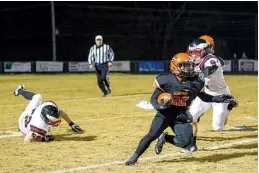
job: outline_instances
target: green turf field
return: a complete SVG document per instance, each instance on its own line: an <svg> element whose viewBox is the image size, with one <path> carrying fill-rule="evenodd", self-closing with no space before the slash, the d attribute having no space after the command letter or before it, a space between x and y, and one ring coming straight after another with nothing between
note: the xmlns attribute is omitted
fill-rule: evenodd
<svg viewBox="0 0 259 173"><path fill-rule="evenodd" d="M212 132L211 120L213 115L211 110L203 116L199 125L198 148L206 148L206 151L201 151L191 154L177 154L181 149L167 144L161 154L163 158L149 158L155 156L154 147L155 141L141 158L148 158L131 167L126 167L120 162L129 158L135 150L139 141L148 131L155 112L151 110L141 110L135 106L142 99L149 100L153 89L152 85L155 75L133 75L112 73L110 77L113 91L111 95L106 98L101 98L102 94L96 84L96 76L92 74L38 75L8 75L0 76L0 113L1 118L0 125L0 173L45 172L63 170L74 168L83 169L78 172L117 172L122 173L126 172L165 173L169 172L184 173L245 173L256 173L258 160L257 142L258 90L258 76L225 76L226 80L232 93L239 102L239 107L232 111L224 132ZM57 141L49 143L33 143L25 145L22 137L13 137L1 138L2 137L18 130L18 119L28 102L22 97L13 97L13 91L20 82L24 84L27 90L42 94L44 100L53 100L78 124L85 130L83 134L75 134L64 121L57 128L53 128L51 133L57 137ZM171 133L170 129L166 130ZM91 167L83 167L89 165Z"/></svg>

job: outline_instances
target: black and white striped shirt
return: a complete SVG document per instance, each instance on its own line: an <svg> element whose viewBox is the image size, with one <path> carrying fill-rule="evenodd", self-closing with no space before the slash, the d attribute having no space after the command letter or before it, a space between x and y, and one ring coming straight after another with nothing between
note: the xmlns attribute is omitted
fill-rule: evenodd
<svg viewBox="0 0 259 173"><path fill-rule="evenodd" d="M114 53L110 46L106 44L102 44L102 46L98 47L95 45L90 48L89 57L88 55L88 60L89 64L94 64L92 63L101 64L109 62L112 62L114 59Z"/></svg>

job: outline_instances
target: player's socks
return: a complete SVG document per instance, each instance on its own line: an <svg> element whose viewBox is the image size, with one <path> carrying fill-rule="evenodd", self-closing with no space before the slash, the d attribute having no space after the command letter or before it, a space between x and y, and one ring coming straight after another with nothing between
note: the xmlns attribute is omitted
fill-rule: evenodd
<svg viewBox="0 0 259 173"><path fill-rule="evenodd" d="M22 90L24 89L19 89L18 91L20 95L22 95L25 99L29 100L33 100L32 99L35 94L35 93L28 91Z"/></svg>
<svg viewBox="0 0 259 173"><path fill-rule="evenodd" d="M175 144L174 139L175 136L166 134L165 137L165 141L174 145Z"/></svg>
<svg viewBox="0 0 259 173"><path fill-rule="evenodd" d="M196 142L197 136L193 136L193 145L196 145Z"/></svg>

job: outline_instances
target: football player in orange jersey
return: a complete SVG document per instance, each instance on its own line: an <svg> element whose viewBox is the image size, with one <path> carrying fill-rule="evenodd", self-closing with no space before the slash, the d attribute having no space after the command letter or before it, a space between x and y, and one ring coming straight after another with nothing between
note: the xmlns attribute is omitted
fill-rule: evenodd
<svg viewBox="0 0 259 173"><path fill-rule="evenodd" d="M164 144L166 142L170 143L178 147L184 148L188 148L193 138L193 133L191 124L192 118L188 112L188 108L193 100L197 95L205 101L216 102L224 102L233 97L228 95L224 95L218 96L213 97L204 93L200 93L200 92L204 85L203 79L198 76L194 74L194 64L188 54L184 53L178 53L172 58L170 68L172 73L166 73L158 75L156 78L153 85L154 85L155 89L151 98L151 103L157 112L152 122L151 127L147 135L146 135L141 139L137 148L134 154L125 163L127 166L135 164L140 156L142 155L153 141L158 138L155 150L158 155L161 152ZM172 99L168 99L168 102L160 102L157 98L163 93L168 93L172 95ZM167 127L171 127L175 134L176 135L169 135L163 132Z"/></svg>

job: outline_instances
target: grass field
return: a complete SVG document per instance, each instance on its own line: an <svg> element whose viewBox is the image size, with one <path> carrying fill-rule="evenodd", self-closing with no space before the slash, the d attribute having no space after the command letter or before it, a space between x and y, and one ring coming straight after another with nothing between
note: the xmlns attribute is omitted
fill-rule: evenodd
<svg viewBox="0 0 259 173"><path fill-rule="evenodd" d="M139 141L148 131L155 112L140 109L135 106L142 99L148 100L153 90L152 85L155 75L139 75L117 74L112 73L111 78L113 93L108 97L104 99L96 83L96 78L94 74L80 75L7 75L0 76L0 111L1 115L0 128L0 137L9 133L8 131L16 132L18 128L18 118L28 102L22 96L14 97L12 91L21 83L25 84L27 90L42 94L44 100L53 100L65 111L70 115L73 120L85 130L83 134L75 134L63 120L59 127L53 129L51 133L56 136L57 141L49 143L32 143L27 145L23 144L23 137L0 138L0 172L9 173L40 172L45 172L70 169L89 165L93 167L85 168L80 172L90 172L94 173L107 172L134 172L157 173L162 172L189 173L253 173L257 173L258 153L257 133L258 97L258 76L226 76L226 80L232 93L240 103L238 108L232 110L225 132L212 132L211 128L212 110L208 112L202 117L199 128L198 147L214 149L210 151L203 150L192 154L177 154L179 148L166 144L162 154L173 154L164 158L156 158L141 162L131 167L126 167L120 162L109 165L100 165L116 161L123 161L129 158L135 150ZM154 156L154 142L142 157L143 158ZM210 147L220 146L218 149ZM249 141L244 144L244 140ZM171 133L170 129L166 130Z"/></svg>

